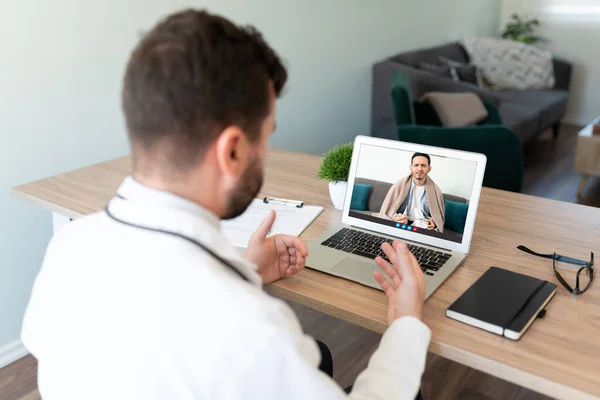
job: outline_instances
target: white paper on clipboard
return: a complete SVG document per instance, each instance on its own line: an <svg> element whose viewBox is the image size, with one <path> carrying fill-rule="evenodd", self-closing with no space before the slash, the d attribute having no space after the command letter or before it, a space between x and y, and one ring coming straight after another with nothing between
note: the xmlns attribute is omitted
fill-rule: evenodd
<svg viewBox="0 0 600 400"><path fill-rule="evenodd" d="M250 237L258 227L262 221L266 218L271 210L276 210L276 219L269 235L284 234L295 236L299 236L320 214L323 210L323 207L315 206L305 206L298 208L293 206L276 204L268 204L258 199L254 199L245 212L240 216L230 220L225 220L221 222L221 233L236 247L246 248Z"/></svg>

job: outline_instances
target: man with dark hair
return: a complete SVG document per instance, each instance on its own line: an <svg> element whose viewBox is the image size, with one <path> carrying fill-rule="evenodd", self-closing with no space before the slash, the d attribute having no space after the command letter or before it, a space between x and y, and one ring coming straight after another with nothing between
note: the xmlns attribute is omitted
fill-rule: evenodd
<svg viewBox="0 0 600 400"><path fill-rule="evenodd" d="M238 27L225 19L202 11L187 10L165 18L143 38L131 55L123 83L122 103L133 156L133 175L125 179L104 211L81 218L58 231L50 243L25 316L21 340L38 361L39 392L45 400L104 399L339 399L347 396L332 379L331 356L325 346L306 336L288 304L265 293L261 287L304 269L308 247L298 238L284 235L267 236L275 219L274 212L257 228L243 256L219 233L220 220L241 215L260 190L269 138L275 128L275 101L286 83L287 74L278 57L255 29ZM393 247L385 243L383 249L394 265L379 258L375 261L388 276L376 275L389 300L388 319L390 326L365 371L358 378L351 397L410 399L417 394L431 332L421 321L426 283L417 262L405 245L395 241Z"/></svg>
<svg viewBox="0 0 600 400"><path fill-rule="evenodd" d="M393 220L399 223L431 230L436 230L443 233L445 218L445 208L443 195L440 189L428 175L431 171L431 159L428 154L416 152L412 155L410 169L411 173L394 184L390 189L377 216Z"/></svg>

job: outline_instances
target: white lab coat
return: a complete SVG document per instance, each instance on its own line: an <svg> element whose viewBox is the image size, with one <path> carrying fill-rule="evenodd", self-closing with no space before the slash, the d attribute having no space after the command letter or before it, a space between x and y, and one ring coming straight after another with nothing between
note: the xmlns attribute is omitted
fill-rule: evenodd
<svg viewBox="0 0 600 400"><path fill-rule="evenodd" d="M109 205L110 212L121 220L178 233L203 243L218 255L227 260L251 281L245 281L206 252L184 239L157 232L151 232L116 222L102 211L70 223L55 235L48 247L42 269L37 277L26 313L22 334L23 343L38 360L38 382L40 394L45 400L116 399L340 399L346 396L334 381L317 369L321 356L314 340L304 334L296 317L284 302L264 293L255 265L243 259L219 232L219 219L200 207L175 195L151 189L127 177L117 192L126 199L114 198ZM368 367L358 378L350 397L356 399L413 399L418 391L430 337L430 330L417 319L406 317L393 323L386 332Z"/></svg>

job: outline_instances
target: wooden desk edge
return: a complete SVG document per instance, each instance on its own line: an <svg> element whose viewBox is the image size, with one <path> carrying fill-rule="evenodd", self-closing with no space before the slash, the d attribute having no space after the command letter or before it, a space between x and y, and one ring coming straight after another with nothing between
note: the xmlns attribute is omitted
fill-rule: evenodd
<svg viewBox="0 0 600 400"><path fill-rule="evenodd" d="M439 356L470 367L498 378L518 385L542 394L551 398L562 399L579 399L588 400L598 399L598 397L550 380L500 363L494 360L482 357L451 346L442 344L432 340L429 347L430 352Z"/></svg>
<svg viewBox="0 0 600 400"><path fill-rule="evenodd" d="M533 374L499 363L494 360L438 342L433 337L428 350L432 353L491 375L554 398L561 399L597 399L597 397ZM338 307L309 298L280 287L275 283L265 287L266 291L272 295L287 300L295 302L348 322L381 334L385 332L388 327L375 320L358 317L353 313Z"/></svg>
<svg viewBox="0 0 600 400"><path fill-rule="evenodd" d="M502 364L490 359L438 342L433 338L429 347L429 352L470 367L496 377L535 391L553 398L564 399L597 399L597 397L555 382ZM346 310L303 296L280 287L276 283L264 288L267 292L280 298L301 304L345 321L382 334L387 327L377 321L360 317ZM85 215L41 199L21 190L19 186L11 189L11 193L16 197L25 200L46 210L55 213L74 219L80 218Z"/></svg>
<svg viewBox="0 0 600 400"><path fill-rule="evenodd" d="M21 188L20 186L11 189L11 194L15 197L26 201L36 206L41 206L44 210L59 214L66 217L74 219L80 218L85 215L80 213L58 205L54 203L43 200L38 197L31 195L19 189Z"/></svg>

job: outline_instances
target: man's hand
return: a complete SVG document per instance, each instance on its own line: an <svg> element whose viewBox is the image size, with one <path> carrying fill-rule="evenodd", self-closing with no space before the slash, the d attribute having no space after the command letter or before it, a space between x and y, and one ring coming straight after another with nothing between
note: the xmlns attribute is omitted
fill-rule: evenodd
<svg viewBox="0 0 600 400"><path fill-rule="evenodd" d="M249 241L248 246L244 254L244 258L254 263L258 266L258 272L262 278L263 284L268 284L283 278L287 275L292 275L303 269L305 265L305 260L308 255L308 250L305 244L297 237L286 235L276 235L266 238L275 220L276 216L275 211L271 211L269 215L261 224L251 237Z"/></svg>
<svg viewBox="0 0 600 400"><path fill-rule="evenodd" d="M404 243L395 240L392 247L388 242L383 242L382 249L389 259L392 261L393 265L387 262L380 257L375 258L376 263L391 279L393 286L380 272L375 271L373 275L376 280L385 292L388 298L388 315L387 313L388 324L392 324L397 319L406 316L412 316L421 320L423 310L425 295L425 277L416 259Z"/></svg>
<svg viewBox="0 0 600 400"><path fill-rule="evenodd" d="M429 230L434 230L436 228L436 224L434 223L433 219L430 219L426 221L428 225L427 228Z"/></svg>
<svg viewBox="0 0 600 400"><path fill-rule="evenodd" d="M407 224L408 222L408 216L403 214L398 214L392 219L396 222L402 223L403 224Z"/></svg>

